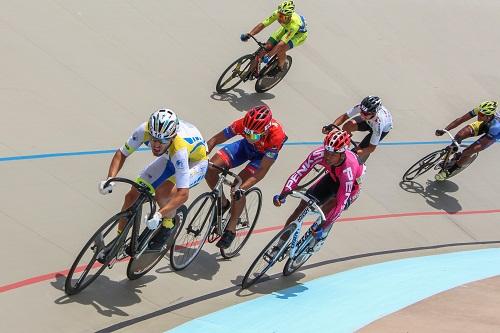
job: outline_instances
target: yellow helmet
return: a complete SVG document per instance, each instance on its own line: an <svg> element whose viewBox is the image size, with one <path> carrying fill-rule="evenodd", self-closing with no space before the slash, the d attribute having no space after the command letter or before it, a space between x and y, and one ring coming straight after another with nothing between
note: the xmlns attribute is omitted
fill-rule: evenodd
<svg viewBox="0 0 500 333"><path fill-rule="evenodd" d="M496 111L497 106L497 102L495 101L485 101L475 108L476 113L480 112L481 113L487 116L494 115Z"/></svg>
<svg viewBox="0 0 500 333"><path fill-rule="evenodd" d="M286 16L291 16L295 11L295 6L292 0L289 1L285 1L281 3L278 7L278 12Z"/></svg>

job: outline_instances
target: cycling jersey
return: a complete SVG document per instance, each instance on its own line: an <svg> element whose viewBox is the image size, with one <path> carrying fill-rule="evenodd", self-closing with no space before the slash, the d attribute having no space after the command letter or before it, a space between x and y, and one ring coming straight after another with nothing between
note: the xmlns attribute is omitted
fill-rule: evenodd
<svg viewBox="0 0 500 333"><path fill-rule="evenodd" d="M325 212L326 219L324 228L326 228L331 224L338 219L347 204L353 199L357 198L361 182L366 168L364 164L360 164L356 155L349 150L345 152L345 161L339 166L331 166L326 163L324 157L325 152L324 147L318 147L309 154L299 167L287 180L282 190L281 194L295 190L303 177L307 175L312 170L314 166L318 164L322 166L327 170L329 175L334 181L338 183L338 189L336 193L336 204L329 212ZM322 181L320 180L313 186Z"/></svg>
<svg viewBox="0 0 500 333"><path fill-rule="evenodd" d="M158 180L163 178L168 179L175 174L175 181L177 188L189 188L191 183L190 176L190 168L202 161L207 160L206 151L206 144L199 130L193 125L184 121L180 121L178 131L176 136L173 140L165 154L157 158L158 162L150 164L140 175L148 174L150 179L142 179L153 186L155 188L161 184ZM128 140L119 150L127 157L143 144L150 146L151 137L147 129L148 123L146 122L136 128Z"/></svg>
<svg viewBox="0 0 500 333"><path fill-rule="evenodd" d="M495 115L492 120L486 123L478 120L471 124L470 125L473 129L476 136L481 134L485 134L488 138L496 140L500 140L500 115ZM474 109L468 113L473 117L478 115L478 112Z"/></svg>
<svg viewBox="0 0 500 333"><path fill-rule="evenodd" d="M377 112L375 116L370 119L364 120L370 127L372 129L373 133L370 139L370 144L374 145L378 145L381 139L383 133L389 132L393 127L392 114L382 105ZM356 105L346 113L349 118L361 113L360 105Z"/></svg>
<svg viewBox="0 0 500 333"><path fill-rule="evenodd" d="M259 153L263 153L267 157L273 159L277 159L279 151L280 151L285 141L288 139L280 123L279 123L274 119L271 120L271 125L266 135L259 141L250 143L250 147L247 149L253 150ZM226 127L223 131L226 138L230 139L236 135L241 135L245 138L244 133L243 117L233 122L230 126Z"/></svg>
<svg viewBox="0 0 500 333"><path fill-rule="evenodd" d="M284 43L288 43L296 34L303 34L307 33L307 25L306 21L304 17L297 14L298 13L293 13L291 17L289 22L285 24L280 24L282 28L287 32L281 36L280 40L284 42ZM278 18L278 11L276 10L267 18L261 23L266 27L275 22Z"/></svg>

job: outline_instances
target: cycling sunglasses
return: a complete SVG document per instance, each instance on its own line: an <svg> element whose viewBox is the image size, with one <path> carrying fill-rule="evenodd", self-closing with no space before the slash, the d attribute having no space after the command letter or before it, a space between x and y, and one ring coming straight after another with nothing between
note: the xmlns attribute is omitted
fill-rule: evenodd
<svg viewBox="0 0 500 333"><path fill-rule="evenodd" d="M244 133L245 137L246 137L251 140L254 141L260 140L265 133L257 133L252 130L245 128L244 129Z"/></svg>
<svg viewBox="0 0 500 333"><path fill-rule="evenodd" d="M159 142L162 144L168 144L173 140L171 139L165 139L163 138L159 139L152 136L151 133L148 132L150 139L150 141Z"/></svg>

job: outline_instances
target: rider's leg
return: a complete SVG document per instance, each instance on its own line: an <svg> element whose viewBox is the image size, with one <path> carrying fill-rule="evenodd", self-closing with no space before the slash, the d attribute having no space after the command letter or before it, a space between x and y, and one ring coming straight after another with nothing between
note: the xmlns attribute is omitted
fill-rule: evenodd
<svg viewBox="0 0 500 333"><path fill-rule="evenodd" d="M135 187L131 187L129 191L125 196L124 202L122 206L122 212L129 208L137 199L139 196L139 194ZM121 233L125 226L127 222L124 218L121 218L118 225L117 232Z"/></svg>
<svg viewBox="0 0 500 333"><path fill-rule="evenodd" d="M470 137L477 136L482 128L482 122L477 121L464 127L459 131L457 133L454 138L459 144L465 139ZM447 178L454 172L461 167L464 163L469 161L469 156L472 155L467 153L467 157L463 158L460 155L460 159L446 169L441 170L440 172L435 175L435 179L439 181L445 180ZM467 149L465 149L461 155L465 154Z"/></svg>

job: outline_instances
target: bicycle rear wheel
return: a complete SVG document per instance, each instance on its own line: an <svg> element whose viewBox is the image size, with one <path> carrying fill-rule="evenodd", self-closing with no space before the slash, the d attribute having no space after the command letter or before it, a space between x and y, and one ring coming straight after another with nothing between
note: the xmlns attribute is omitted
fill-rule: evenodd
<svg viewBox="0 0 500 333"><path fill-rule="evenodd" d="M265 92L271 89L275 86L285 77L289 70L292 65L292 57L287 54L287 60L285 64L285 68L282 71L275 75L270 76L268 73L273 70L274 67L278 66L277 58L275 56L271 62L260 71L259 76L256 82L255 87L256 92L261 93Z"/></svg>
<svg viewBox="0 0 500 333"><path fill-rule="evenodd" d="M402 177L403 181L410 181L416 178L434 167L442 158L446 153L446 149L442 149L431 153L427 155L421 159L409 168Z"/></svg>
<svg viewBox="0 0 500 333"><path fill-rule="evenodd" d="M286 255L287 248L289 244L291 237L298 226L294 223L287 226L283 229L269 242L255 259L247 271L244 277L241 285L243 290L251 286L261 279L264 274L278 261L283 260ZM285 242L279 240L286 240Z"/></svg>
<svg viewBox="0 0 500 333"><path fill-rule="evenodd" d="M251 61L255 57L251 54L247 54L239 58L232 63L221 75L218 80L216 85L216 89L217 93L225 93L236 87L239 84L247 77Z"/></svg>
<svg viewBox="0 0 500 333"><path fill-rule="evenodd" d="M183 223L187 213L187 208L183 205L178 208L175 217L175 225L169 238L164 246L163 246L161 251L153 251L146 249L139 258L132 257L127 267L127 277L131 280L137 279L148 273L166 254L172 247L178 230ZM148 246L149 241L151 238L146 236L138 247L141 250ZM159 229L159 228L151 232L156 233Z"/></svg>
<svg viewBox="0 0 500 333"><path fill-rule="evenodd" d="M67 275L65 282L65 294L72 295L79 293L94 281L117 255L120 249L125 244L126 230L117 237L116 230L116 226L121 218L129 218L129 212L120 212L112 217L101 226L84 246L73 263ZM103 263L98 262L98 256L102 257L101 262ZM96 270L92 275L91 270Z"/></svg>
<svg viewBox="0 0 500 333"><path fill-rule="evenodd" d="M178 233L176 237L170 253L170 261L171 265L174 270L181 270L187 267L196 257L205 243L211 229L213 214L215 214L215 199L212 193L206 192L197 197L189 207L185 218L182 225L180 225Z"/></svg>
<svg viewBox="0 0 500 333"><path fill-rule="evenodd" d="M309 235L302 245L299 248L297 252L293 258L289 258L286 263L283 270L283 276L287 276L291 274L297 270L314 254L311 250L315 243L315 238L311 235Z"/></svg>
<svg viewBox="0 0 500 333"><path fill-rule="evenodd" d="M229 248L225 249L220 248L220 252L223 257L227 259L234 257L243 247L248 240L256 224L261 211L262 201L262 193L260 189L254 187L245 192L246 203L244 209L237 222L236 229L236 236ZM224 221L229 221L230 216L228 215Z"/></svg>
<svg viewBox="0 0 500 333"><path fill-rule="evenodd" d="M301 180L297 187L297 190L303 189L309 186L315 182L326 173L326 169L320 165L315 165L311 171Z"/></svg>
<svg viewBox="0 0 500 333"><path fill-rule="evenodd" d="M474 162L477 157L479 153L474 153L476 154L471 155L471 158L468 163L465 164L460 168L454 171L448 178L448 179L455 176L463 171Z"/></svg>

